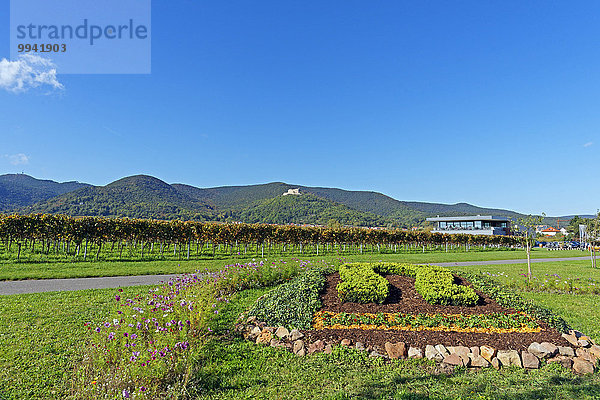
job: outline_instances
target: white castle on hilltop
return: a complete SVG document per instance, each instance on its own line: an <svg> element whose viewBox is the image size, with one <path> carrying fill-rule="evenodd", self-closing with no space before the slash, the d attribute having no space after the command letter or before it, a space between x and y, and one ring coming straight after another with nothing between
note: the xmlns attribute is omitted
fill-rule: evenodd
<svg viewBox="0 0 600 400"><path fill-rule="evenodd" d="M283 196L290 195L301 195L299 188L295 188L297 189L288 189L288 191L284 193L283 192Z"/></svg>

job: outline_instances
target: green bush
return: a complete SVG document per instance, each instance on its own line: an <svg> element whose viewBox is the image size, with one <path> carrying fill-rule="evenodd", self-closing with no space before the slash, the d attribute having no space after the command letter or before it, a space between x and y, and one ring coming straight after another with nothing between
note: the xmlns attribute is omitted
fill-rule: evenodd
<svg viewBox="0 0 600 400"><path fill-rule="evenodd" d="M337 287L338 295L343 302L372 303L370 302L381 303L386 299L389 294L389 282L382 276L375 272L372 264L360 263L353 263L340 266L339 271L340 277L342 281Z"/></svg>
<svg viewBox="0 0 600 400"><path fill-rule="evenodd" d="M476 274L460 272L461 276L468 280L476 289L486 293L502 306L512 308L518 311L522 311L547 323L561 332L568 332L570 328L566 321L562 318L556 315L548 309L537 305L530 301L524 299L517 294L509 290L504 286L498 282L490 278Z"/></svg>
<svg viewBox="0 0 600 400"><path fill-rule="evenodd" d="M389 282L382 275L401 275L416 278L415 289L428 303L446 305L471 306L476 304L479 298L472 288L454 284L454 277L448 269L436 266L424 265L417 265L398 263L351 263L340 266L339 271L342 282L337 287L338 295L342 301L350 301L362 303L372 302L383 303L389 294Z"/></svg>
<svg viewBox="0 0 600 400"><path fill-rule="evenodd" d="M420 295L430 304L452 305L461 306L474 306L477 302L479 297L472 288L454 284L454 276L448 269L436 266L427 265L419 267L415 283L415 288Z"/></svg>
<svg viewBox="0 0 600 400"><path fill-rule="evenodd" d="M324 286L326 280L325 275L331 271L321 268L316 268L308 270L294 279L275 288L261 297L257 301L249 311L247 315L256 316L259 321L263 321L270 326L284 326L288 328L306 329L310 329L314 313L322 307L319 297L319 293Z"/></svg>

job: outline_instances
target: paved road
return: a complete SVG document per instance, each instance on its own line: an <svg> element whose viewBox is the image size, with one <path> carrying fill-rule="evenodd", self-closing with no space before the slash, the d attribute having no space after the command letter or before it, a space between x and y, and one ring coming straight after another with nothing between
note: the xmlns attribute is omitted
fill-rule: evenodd
<svg viewBox="0 0 600 400"><path fill-rule="evenodd" d="M141 276L126 276L104 277L61 279L23 280L19 281L6 281L0 282L0 295L4 295L45 292L54 291L72 291L90 289L116 288L120 287L157 284L167 281L178 275L143 275Z"/></svg>
<svg viewBox="0 0 600 400"><path fill-rule="evenodd" d="M144 275L142 276L125 276L105 277L62 279L27 280L17 281L4 281L0 282L0 295L4 295L45 292L52 291L69 291L89 289L116 288L130 286L159 284L172 278L178 275ZM503 260L481 261L436 263L436 265L448 267L480 265L517 264L522 264L528 261L524 259L518 259L516 260ZM584 257L553 258L535 259L531 259L532 263L547 262L554 262L578 260L590 260L589 256Z"/></svg>

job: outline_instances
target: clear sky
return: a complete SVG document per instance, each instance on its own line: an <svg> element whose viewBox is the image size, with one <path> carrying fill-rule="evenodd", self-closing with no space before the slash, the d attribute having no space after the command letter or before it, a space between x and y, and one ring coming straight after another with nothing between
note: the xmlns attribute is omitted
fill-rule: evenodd
<svg viewBox="0 0 600 400"><path fill-rule="evenodd" d="M152 72L148 75L70 75L57 72L56 81L26 90L12 91L0 77L0 173L22 172L43 179L84 181L99 186L128 175L145 173L172 183L185 183L201 187L276 182L379 191L397 199L447 203L466 202L477 205L552 215L593 213L600 205L600 2L504 1L256 1L154 0L152 6ZM9 61L9 1L0 0L0 60Z"/></svg>

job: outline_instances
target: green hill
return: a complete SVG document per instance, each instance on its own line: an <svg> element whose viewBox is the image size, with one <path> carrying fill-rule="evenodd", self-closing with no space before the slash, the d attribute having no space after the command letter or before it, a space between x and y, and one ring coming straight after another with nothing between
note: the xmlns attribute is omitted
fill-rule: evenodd
<svg viewBox="0 0 600 400"><path fill-rule="evenodd" d="M23 207L47 200L65 193L70 192L90 185L77 182L68 182L60 183L49 180L40 180L24 174L7 174L5 175L0 175L0 211L8 212Z"/></svg>
<svg viewBox="0 0 600 400"><path fill-rule="evenodd" d="M103 187L90 186L67 193L45 202L40 203L21 209L22 212L58 213L76 216L98 216L144 218L166 219L209 220L214 219L215 211L205 203L194 199L177 190L170 185L154 177L143 175L138 175L121 179Z"/></svg>
<svg viewBox="0 0 600 400"><path fill-rule="evenodd" d="M241 222L256 223L283 223L327 225L330 221L336 221L343 225L364 226L383 226L395 224L393 220L370 213L358 211L341 204L309 194L280 196L260 201L240 211L232 211L230 218Z"/></svg>

